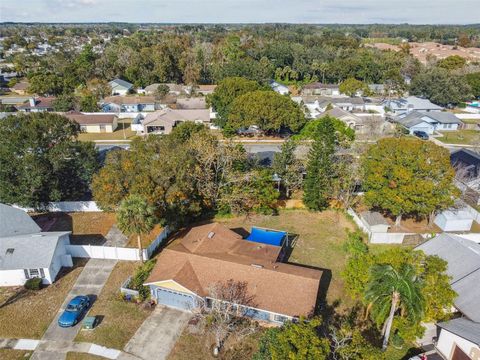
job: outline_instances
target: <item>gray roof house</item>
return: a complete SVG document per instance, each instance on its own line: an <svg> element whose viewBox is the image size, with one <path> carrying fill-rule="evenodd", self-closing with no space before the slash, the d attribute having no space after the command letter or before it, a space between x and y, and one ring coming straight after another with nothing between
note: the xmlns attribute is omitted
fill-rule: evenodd
<svg viewBox="0 0 480 360"><path fill-rule="evenodd" d="M393 120L409 130L412 135L414 131L423 131L428 134L432 134L436 131L456 131L463 123L453 113L436 111L432 112L418 111L415 110L410 112L400 114Z"/></svg>
<svg viewBox="0 0 480 360"><path fill-rule="evenodd" d="M148 114L142 122L145 134L158 134L162 135L169 134L177 124L188 121L206 125L210 124L210 109L177 109L165 108L165 109Z"/></svg>
<svg viewBox="0 0 480 360"><path fill-rule="evenodd" d="M443 109L442 107L434 104L427 99L422 98L414 96L408 96L410 97L388 100L383 101L384 106L390 108L391 112L395 114L400 114L405 113L416 110L419 111L442 111Z"/></svg>
<svg viewBox="0 0 480 360"><path fill-rule="evenodd" d="M418 246L415 250L422 250L428 255L436 255L448 262L447 272L451 279L452 289L458 294L454 305L463 316L437 325L439 329L439 334L436 345L437 350L447 359L478 359L480 355L480 308L479 304L480 294L480 245L473 241L465 239L456 235L443 233Z"/></svg>
<svg viewBox="0 0 480 360"><path fill-rule="evenodd" d="M36 277L42 278L44 284L50 284L54 282L62 266L72 266L71 256L67 254L66 246L70 244L69 237L70 232L42 232L40 228L30 216L22 210L0 203L0 286L14 286L23 285L28 279Z"/></svg>
<svg viewBox="0 0 480 360"><path fill-rule="evenodd" d="M133 88L133 84L127 81L120 79L115 79L111 81L110 80L109 84L111 88L111 95L125 95Z"/></svg>

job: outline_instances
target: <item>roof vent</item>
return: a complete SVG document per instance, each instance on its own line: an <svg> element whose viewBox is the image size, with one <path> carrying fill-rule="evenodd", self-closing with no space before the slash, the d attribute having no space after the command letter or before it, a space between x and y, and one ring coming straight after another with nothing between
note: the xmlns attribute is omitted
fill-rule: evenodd
<svg viewBox="0 0 480 360"><path fill-rule="evenodd" d="M6 255L11 254L13 254L14 250L14 248L8 248L6 251Z"/></svg>
<svg viewBox="0 0 480 360"><path fill-rule="evenodd" d="M208 234L208 238L211 239L215 236L215 232L209 232Z"/></svg>
<svg viewBox="0 0 480 360"><path fill-rule="evenodd" d="M263 267L263 265L252 263L251 266L255 268L262 269Z"/></svg>

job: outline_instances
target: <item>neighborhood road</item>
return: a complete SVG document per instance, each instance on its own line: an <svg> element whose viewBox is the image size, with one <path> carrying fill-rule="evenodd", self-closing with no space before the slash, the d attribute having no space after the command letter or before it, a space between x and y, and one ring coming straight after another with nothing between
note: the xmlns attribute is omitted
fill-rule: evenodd
<svg viewBox="0 0 480 360"><path fill-rule="evenodd" d="M153 313L147 318L127 344L124 351L146 360L162 360L167 358L173 348L173 346L187 324L192 315L191 313L173 309L162 306L157 306ZM118 359L122 360L122 354Z"/></svg>

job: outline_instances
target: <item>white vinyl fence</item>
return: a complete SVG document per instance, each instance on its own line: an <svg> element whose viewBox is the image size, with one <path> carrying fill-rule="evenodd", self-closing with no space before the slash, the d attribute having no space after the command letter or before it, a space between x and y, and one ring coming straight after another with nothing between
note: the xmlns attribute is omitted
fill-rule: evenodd
<svg viewBox="0 0 480 360"><path fill-rule="evenodd" d="M146 250L147 252L147 258L150 258L152 255L162 243L168 236L170 232L169 226L165 226L165 227L162 231L157 237L148 247Z"/></svg>
<svg viewBox="0 0 480 360"><path fill-rule="evenodd" d="M122 260L137 261L141 260L140 257L139 250L135 248L114 247L108 246L79 245L78 245L66 245L66 249L67 253L74 257L84 258L105 259ZM146 249L143 249L143 258L148 260L148 254Z"/></svg>
<svg viewBox="0 0 480 360"><path fill-rule="evenodd" d="M45 210L52 212L100 212L102 211L97 205L95 201L64 201L62 202L51 202L46 206ZM36 210L32 208L27 208L15 205L11 205L14 207L22 210L28 212L32 212Z"/></svg>

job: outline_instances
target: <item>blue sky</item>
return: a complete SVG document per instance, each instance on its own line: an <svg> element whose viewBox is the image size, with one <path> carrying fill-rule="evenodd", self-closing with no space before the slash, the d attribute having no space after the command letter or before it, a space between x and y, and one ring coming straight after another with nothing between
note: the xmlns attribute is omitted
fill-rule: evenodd
<svg viewBox="0 0 480 360"><path fill-rule="evenodd" d="M103 22L107 21L126 22L188 22L211 23L241 23L250 22L254 23L271 22L306 23L396 23L463 24L480 22L479 0L0 0L0 21L35 22Z"/></svg>

